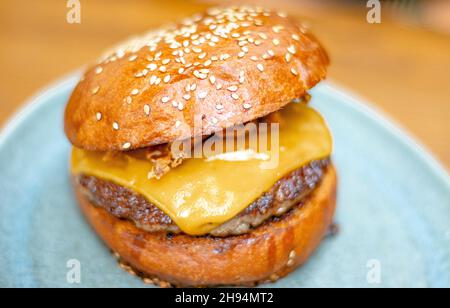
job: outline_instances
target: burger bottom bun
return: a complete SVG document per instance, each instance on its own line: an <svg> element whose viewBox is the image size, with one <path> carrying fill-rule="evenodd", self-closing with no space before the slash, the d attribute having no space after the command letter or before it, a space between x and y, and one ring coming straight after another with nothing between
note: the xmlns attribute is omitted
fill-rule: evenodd
<svg viewBox="0 0 450 308"><path fill-rule="evenodd" d="M317 247L327 232L332 222L336 201L337 178L335 168L331 164L321 182L304 204L295 208L280 218L268 222L246 234L223 238L205 237L196 237L183 234L170 236L164 233L150 233L136 227L132 222L118 219L103 209L97 207L87 199L75 183L75 189L81 209L89 222L104 242L128 264L146 276L181 287L196 286L240 285L250 286L269 281L274 281L286 275L305 262Z"/></svg>

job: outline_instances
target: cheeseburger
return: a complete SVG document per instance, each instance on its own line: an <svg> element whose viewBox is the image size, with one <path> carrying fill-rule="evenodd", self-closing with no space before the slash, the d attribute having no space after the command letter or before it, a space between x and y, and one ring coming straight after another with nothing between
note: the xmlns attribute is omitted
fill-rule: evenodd
<svg viewBox="0 0 450 308"><path fill-rule="evenodd" d="M278 280L304 263L317 247L331 225L335 209L336 189L336 172L330 160L332 141L329 129L320 114L308 105L308 90L325 78L329 61L326 52L307 29L280 13L259 8L233 7L209 10L178 23L132 39L110 51L88 70L71 95L65 113L65 131L73 147L71 162L72 181L81 210L98 235L121 260L146 277L161 285L184 286L250 285Z"/></svg>

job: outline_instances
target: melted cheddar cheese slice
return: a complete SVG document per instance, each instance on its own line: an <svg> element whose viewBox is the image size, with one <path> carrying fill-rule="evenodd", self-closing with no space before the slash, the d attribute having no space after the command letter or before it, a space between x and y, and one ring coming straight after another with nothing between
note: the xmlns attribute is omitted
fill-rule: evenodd
<svg viewBox="0 0 450 308"><path fill-rule="evenodd" d="M275 182L292 171L314 160L329 157L332 151L332 140L329 130L321 116L313 109L303 104L292 103L276 113L279 123L279 162L270 168L263 167L272 151L250 155L248 150L243 153L228 153L220 154L215 157L186 159L180 166L171 170L160 179L147 179L153 163L126 152L118 154L113 159L105 153L91 152L74 148L72 155L72 174L83 174L97 177L128 188L142 195L168 215L179 227L183 232L193 235L205 234L234 217L273 186Z"/></svg>

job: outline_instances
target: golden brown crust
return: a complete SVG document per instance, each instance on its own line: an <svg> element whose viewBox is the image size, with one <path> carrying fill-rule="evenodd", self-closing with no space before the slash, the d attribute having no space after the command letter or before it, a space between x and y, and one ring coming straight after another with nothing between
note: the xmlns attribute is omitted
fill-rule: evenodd
<svg viewBox="0 0 450 308"><path fill-rule="evenodd" d="M83 79L74 90L65 112L65 132L75 146L89 150L109 151L135 149L157 144L171 142L176 139L199 134L207 135L234 124L247 122L278 110L293 99L301 97L312 87L326 76L326 68L329 61L326 53L315 38L283 15L268 11L238 8L234 9L211 11L204 15L195 16L181 24L145 36L126 43L87 71ZM194 132L194 121L203 126Z"/></svg>
<svg viewBox="0 0 450 308"><path fill-rule="evenodd" d="M77 196L82 210L90 223L107 245L133 267L149 276L168 282L176 286L252 285L257 282L275 280L286 275L305 262L319 244L332 222L335 208L337 179L334 167L330 167L321 183L312 195L311 199L300 208L293 210L281 219L265 224L244 235L223 238L203 237L194 237L186 235L176 235L168 237L163 233L150 233L139 229L131 222L119 219L90 203L76 186Z"/></svg>

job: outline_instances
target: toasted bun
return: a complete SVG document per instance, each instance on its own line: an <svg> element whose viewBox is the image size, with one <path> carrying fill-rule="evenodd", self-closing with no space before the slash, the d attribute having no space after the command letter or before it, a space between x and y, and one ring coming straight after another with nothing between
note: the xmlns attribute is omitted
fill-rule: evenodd
<svg viewBox="0 0 450 308"><path fill-rule="evenodd" d="M253 285L260 282L273 281L286 275L305 262L321 241L331 224L335 209L336 193L336 175L334 167L330 166L322 181L305 204L293 210L281 218L267 223L244 235L223 238L201 237L194 237L187 235L176 235L169 237L162 233L149 233L138 228L131 222L118 219L104 210L94 206L76 185L77 196L82 210L92 226L109 247L134 268L150 276L177 286Z"/></svg>
<svg viewBox="0 0 450 308"><path fill-rule="evenodd" d="M304 96L307 91L326 76L327 54L315 38L282 14L264 10L243 8L213 9L204 14L196 15L180 24L152 32L127 42L106 56L96 65L90 68L73 92L65 112L65 130L68 137L75 146L88 150L113 151L135 149L158 144L171 142L178 138L186 138L193 135L207 135L235 124L244 123L276 111L294 99Z"/></svg>

